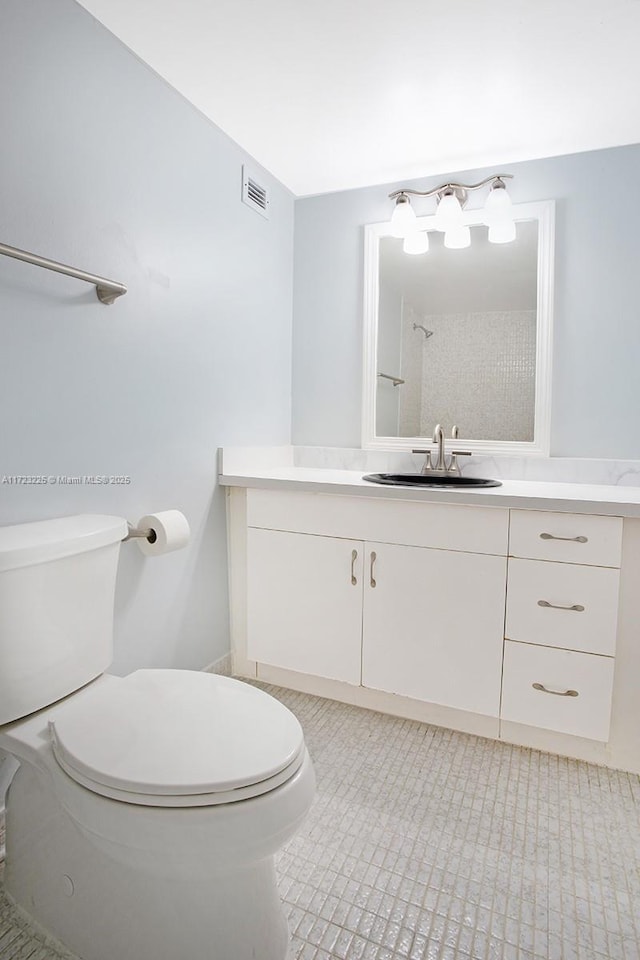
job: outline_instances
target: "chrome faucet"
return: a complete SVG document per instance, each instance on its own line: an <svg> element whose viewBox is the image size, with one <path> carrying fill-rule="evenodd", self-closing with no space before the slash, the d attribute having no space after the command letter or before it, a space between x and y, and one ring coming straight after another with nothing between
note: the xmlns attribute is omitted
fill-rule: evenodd
<svg viewBox="0 0 640 960"><path fill-rule="evenodd" d="M423 467L423 472L427 472L428 469L438 472L447 472L447 467L445 462L444 439L444 431L441 424L437 424L434 430L433 439L434 444L437 444L437 458L435 466L432 463L432 458L431 453L428 454Z"/></svg>
<svg viewBox="0 0 640 960"><path fill-rule="evenodd" d="M433 442L436 446L437 456L434 464L433 457L434 450L413 450L412 453L425 453L425 461L421 473L426 474L432 473L439 475L460 475L460 469L458 461L458 456L472 456L470 451L452 451L447 459L445 452L445 442L444 431L441 424L436 424L433 435ZM451 439L457 439L459 431L457 425L453 425L451 433Z"/></svg>

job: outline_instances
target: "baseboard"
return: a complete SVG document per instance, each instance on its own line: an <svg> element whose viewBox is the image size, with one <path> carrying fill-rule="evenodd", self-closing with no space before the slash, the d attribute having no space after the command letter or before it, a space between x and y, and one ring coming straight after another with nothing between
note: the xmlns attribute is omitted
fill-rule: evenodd
<svg viewBox="0 0 640 960"><path fill-rule="evenodd" d="M232 676L232 657L230 652L203 668L203 672L207 672L225 676Z"/></svg>

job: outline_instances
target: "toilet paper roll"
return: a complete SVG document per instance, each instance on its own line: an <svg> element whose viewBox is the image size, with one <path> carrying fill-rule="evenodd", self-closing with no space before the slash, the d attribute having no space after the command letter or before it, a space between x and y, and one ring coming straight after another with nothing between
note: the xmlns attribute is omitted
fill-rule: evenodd
<svg viewBox="0 0 640 960"><path fill-rule="evenodd" d="M145 555L156 556L180 549L188 543L190 532L189 524L185 516L179 510L168 510L142 517L137 525L140 530L150 529L153 533L150 539L140 538L137 542L140 549Z"/></svg>

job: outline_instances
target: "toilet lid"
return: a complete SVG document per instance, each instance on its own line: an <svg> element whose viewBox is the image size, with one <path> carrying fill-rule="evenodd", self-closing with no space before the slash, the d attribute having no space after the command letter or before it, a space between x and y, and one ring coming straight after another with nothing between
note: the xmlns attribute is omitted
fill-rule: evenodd
<svg viewBox="0 0 640 960"><path fill-rule="evenodd" d="M50 728L54 753L62 768L80 783L98 793L131 802L164 805L183 805L226 802L260 794L289 778L301 764L304 747L303 731L294 715L276 699L249 684L226 677L193 671L171 670L140 670L114 683L110 683L52 713Z"/></svg>

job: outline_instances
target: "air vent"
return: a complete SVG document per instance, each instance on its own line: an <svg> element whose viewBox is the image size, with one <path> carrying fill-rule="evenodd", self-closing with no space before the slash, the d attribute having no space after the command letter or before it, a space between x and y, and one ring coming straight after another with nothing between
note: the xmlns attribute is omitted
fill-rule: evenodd
<svg viewBox="0 0 640 960"><path fill-rule="evenodd" d="M247 167L243 165L242 172L243 176L242 197L243 202L266 218L269 218L269 197L267 188L261 185L250 172Z"/></svg>

